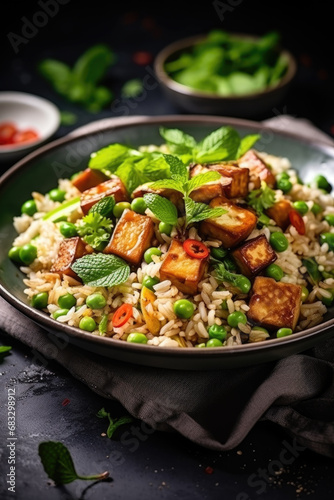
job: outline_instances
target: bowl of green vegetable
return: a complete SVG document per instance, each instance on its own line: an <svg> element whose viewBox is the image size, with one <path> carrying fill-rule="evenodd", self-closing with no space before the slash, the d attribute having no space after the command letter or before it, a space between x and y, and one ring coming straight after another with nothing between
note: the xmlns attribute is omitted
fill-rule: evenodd
<svg viewBox="0 0 334 500"><path fill-rule="evenodd" d="M241 34L231 34L221 30L213 30L207 34L184 39L174 42L163 49L155 58L155 72L165 94L178 108L193 113L259 118L284 101L297 70L297 66L294 56L288 51L281 48L279 44L279 33L270 32L260 37Z"/></svg>

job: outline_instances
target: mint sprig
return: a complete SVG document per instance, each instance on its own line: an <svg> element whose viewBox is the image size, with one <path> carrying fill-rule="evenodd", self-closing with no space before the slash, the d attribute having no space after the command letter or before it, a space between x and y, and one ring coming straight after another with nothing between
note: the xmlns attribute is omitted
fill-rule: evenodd
<svg viewBox="0 0 334 500"><path fill-rule="evenodd" d="M51 441L47 441L39 444L38 452L45 471L49 478L53 480L58 485L68 484L77 479L86 480L103 480L109 478L109 472L107 471L100 474L85 476L80 475L77 473L70 453L66 446L60 442Z"/></svg>
<svg viewBox="0 0 334 500"><path fill-rule="evenodd" d="M119 257L112 254L107 254L100 253L96 254L88 254L76 260L72 266L72 270L80 277L85 285L99 287L111 287L126 282L130 274L130 267L124 260Z"/></svg>
<svg viewBox="0 0 334 500"><path fill-rule="evenodd" d="M99 418L107 418L109 422L109 425L107 431L107 435L110 439L118 428L123 425L133 422L133 418L129 416L125 416L117 418L112 418L109 412L108 412L103 408L101 408L97 414L98 419Z"/></svg>
<svg viewBox="0 0 334 500"><path fill-rule="evenodd" d="M148 207L157 218L161 221L167 224L176 225L178 218L178 214L177 209L173 203L167 199L157 194L152 193L144 194L144 199Z"/></svg>
<svg viewBox="0 0 334 500"><path fill-rule="evenodd" d="M226 210L219 207L213 208L210 207L206 204L198 202L194 202L191 198L185 196L186 227L194 223L202 221L211 218L215 218L220 216L227 212Z"/></svg>

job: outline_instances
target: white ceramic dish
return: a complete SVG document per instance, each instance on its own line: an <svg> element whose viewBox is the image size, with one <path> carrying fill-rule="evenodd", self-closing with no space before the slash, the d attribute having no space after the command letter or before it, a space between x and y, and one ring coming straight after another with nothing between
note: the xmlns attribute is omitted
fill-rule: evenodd
<svg viewBox="0 0 334 500"><path fill-rule="evenodd" d="M0 92L0 123L7 122L13 122L20 129L32 128L38 133L38 137L35 141L14 145L4 145L0 146L0 160L8 162L17 160L45 142L52 137L57 130L60 124L60 113L57 107L52 103L44 98L28 93L9 91Z"/></svg>

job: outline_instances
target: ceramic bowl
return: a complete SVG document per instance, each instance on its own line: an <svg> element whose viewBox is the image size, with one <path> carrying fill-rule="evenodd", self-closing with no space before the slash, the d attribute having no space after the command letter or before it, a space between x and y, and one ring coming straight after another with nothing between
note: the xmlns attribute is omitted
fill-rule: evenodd
<svg viewBox="0 0 334 500"><path fill-rule="evenodd" d="M257 119L264 116L269 113L272 114L273 110L283 102L292 83L296 74L297 66L294 56L288 50L282 50L282 52L288 60L288 68L286 73L276 86L269 87L262 91L247 94L226 96L222 96L217 94L196 90L177 82L169 76L165 69L165 64L170 61L178 57L181 52L189 50L196 44L204 40L205 36L196 36L177 41L172 43L159 52L155 59L154 65L154 69L163 91L167 98L179 109L190 113L205 114ZM247 35L239 35L244 37Z"/></svg>
<svg viewBox="0 0 334 500"><path fill-rule="evenodd" d="M22 202L30 198L33 191L47 192L56 186L59 178L70 177L73 173L85 169L91 153L112 143L125 143L137 148L146 144L162 144L159 127L178 128L199 140L211 132L224 125L232 125L242 136L258 132L262 138L259 144L263 150L274 155L287 157L305 182L309 182L314 176L315 169L326 176L329 182L334 183L334 148L317 141L309 141L292 133L274 130L268 125L254 121L210 116L168 116L133 117L100 120L85 126L70 135L43 146L18 162L0 178L0 295L19 311L46 330L50 338L59 336L63 344L69 343L102 356L127 362L166 369L203 370L240 367L267 363L306 350L334 335L334 307L330 308L321 324L289 336L255 343L211 349L185 348L181 349L163 348L118 341L108 337L98 336L58 322L42 311L32 308L24 292L23 275L8 257L8 252L16 235L13 225L13 217L19 215Z"/></svg>
<svg viewBox="0 0 334 500"><path fill-rule="evenodd" d="M12 162L17 160L30 152L51 138L57 130L60 124L60 113L57 107L52 103L44 98L32 94L20 92L5 91L0 93L0 124L6 122L13 122L19 130L32 129L36 131L38 135L37 139L20 144L0 145L0 161Z"/></svg>

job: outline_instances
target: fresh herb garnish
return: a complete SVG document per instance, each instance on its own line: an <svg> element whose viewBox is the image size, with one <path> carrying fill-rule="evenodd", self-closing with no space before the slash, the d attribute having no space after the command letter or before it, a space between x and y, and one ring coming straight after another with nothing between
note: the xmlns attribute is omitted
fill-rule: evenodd
<svg viewBox="0 0 334 500"><path fill-rule="evenodd" d="M79 57L72 68L63 62L53 59L46 59L40 62L39 67L40 72L50 83L56 91L70 101L75 102L81 105L91 112L98 112L113 99L113 95L109 88L99 84L105 75L108 68L115 60L114 54L110 48L105 45L99 44L90 48Z"/></svg>
<svg viewBox="0 0 334 500"><path fill-rule="evenodd" d="M140 95L142 93L144 89L143 82L138 78L134 78L136 79L127 80L129 81L125 82L121 89L121 93L122 97L127 98L136 97Z"/></svg>
<svg viewBox="0 0 334 500"><path fill-rule="evenodd" d="M242 138L236 130L229 126L223 126L206 136L202 141L198 142L191 136L178 129L167 129L163 127L160 128L160 134L164 139L170 150L174 154L181 156L183 160L201 163L207 163L219 161L229 161L238 159L247 151L251 148L260 137L258 134L254 134L248 135Z"/></svg>
<svg viewBox="0 0 334 500"><path fill-rule="evenodd" d="M114 196L110 195L112 196L107 196L103 198L93 205L89 211L89 213L97 213L101 215L103 217L109 217L112 213L113 209L115 205L115 200Z"/></svg>
<svg viewBox="0 0 334 500"><path fill-rule="evenodd" d="M309 276L310 282L311 280L312 285L316 286L322 278L322 274L319 270L318 265L314 258L310 257L302 259L302 263L303 265L306 269Z"/></svg>
<svg viewBox="0 0 334 500"><path fill-rule="evenodd" d="M85 285L100 287L111 287L126 282L130 274L130 267L123 259L111 254L97 253L99 254L88 254L76 260L72 266L73 271L80 277Z"/></svg>
<svg viewBox="0 0 334 500"><path fill-rule="evenodd" d="M157 194L152 193L144 194L144 199L148 207L157 218L161 221L168 224L176 225L178 218L178 214L176 206L172 202L165 198Z"/></svg>
<svg viewBox="0 0 334 500"><path fill-rule="evenodd" d="M233 290L237 292L246 294L250 291L251 287L251 282L247 277L240 274L233 273L227 270L226 269L224 263L218 263L214 265L214 275L217 281L231 286Z"/></svg>
<svg viewBox="0 0 334 500"><path fill-rule="evenodd" d="M261 215L265 209L267 209L274 205L276 200L276 196L275 191L268 186L263 180L261 183L261 188L251 191L248 196L247 199L248 204L256 211L257 215Z"/></svg>
<svg viewBox="0 0 334 500"><path fill-rule="evenodd" d="M108 315L106 314L104 315L103 315L101 320L98 326L99 333L102 335L106 333L107 332L108 322Z"/></svg>
<svg viewBox="0 0 334 500"><path fill-rule="evenodd" d="M2 363L5 357L10 354L10 352L12 348L11 346L0 346L0 363Z"/></svg>
<svg viewBox="0 0 334 500"><path fill-rule="evenodd" d="M97 212L92 212L84 216L76 226L78 234L82 237L83 240L93 248L97 250L103 250L105 244L109 241L111 232L113 227L113 224L111 220L101 215Z"/></svg>
<svg viewBox="0 0 334 500"><path fill-rule="evenodd" d="M109 422L109 425L107 431L107 435L110 439L111 438L116 430L116 429L125 424L133 422L133 418L129 416L125 416L117 418L111 418L110 413L108 412L103 408L101 408L97 414L97 417L102 418L108 418Z"/></svg>
<svg viewBox="0 0 334 500"><path fill-rule="evenodd" d="M106 471L101 474L86 476L82 476L77 473L70 453L66 446L60 442L50 441L39 443L38 453L45 471L49 478L53 480L57 485L68 484L77 479L86 480L103 480L109 478L109 472Z"/></svg>

